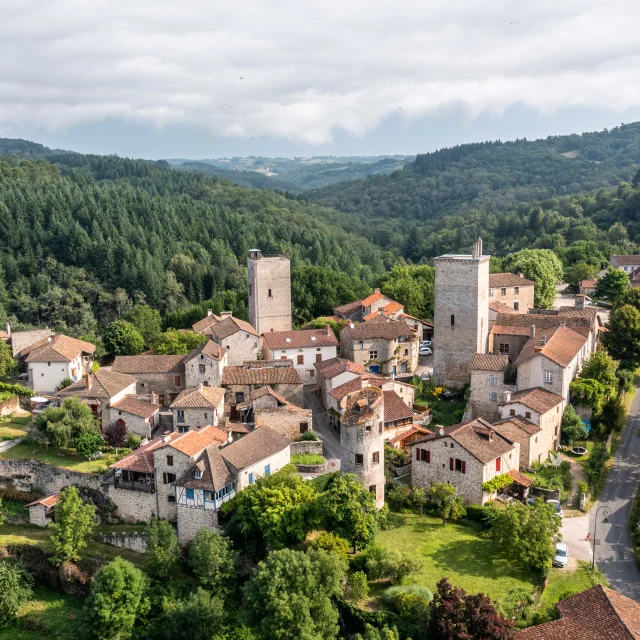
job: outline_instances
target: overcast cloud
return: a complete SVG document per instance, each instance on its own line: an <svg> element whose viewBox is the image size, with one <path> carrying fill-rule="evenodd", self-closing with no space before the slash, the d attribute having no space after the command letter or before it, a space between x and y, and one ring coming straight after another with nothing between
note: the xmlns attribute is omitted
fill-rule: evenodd
<svg viewBox="0 0 640 640"><path fill-rule="evenodd" d="M307 145L326 145L337 135L364 136L391 115L410 121L460 108L468 119L500 113L518 104L545 114L563 108L600 108L617 112L640 107L640 3L636 0L546 0L509 2L493 0L382 0L263 1L231 0L0 0L0 135L32 129L54 132L111 119L158 127L176 126L205 127L216 135L246 139L265 135Z"/></svg>

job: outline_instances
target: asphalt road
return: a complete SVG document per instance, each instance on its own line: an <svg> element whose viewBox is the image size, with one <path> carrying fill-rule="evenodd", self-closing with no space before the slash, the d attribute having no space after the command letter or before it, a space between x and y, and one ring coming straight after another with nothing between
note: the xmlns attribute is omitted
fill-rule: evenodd
<svg viewBox="0 0 640 640"><path fill-rule="evenodd" d="M593 534L595 517L599 506L607 506L611 511L608 522L604 523L605 508L601 510L598 518L595 554L596 563L615 590L635 600L640 602L640 569L637 564L630 543L628 521L632 502L640 481L640 437L635 433L640 425L640 390L635 397L624 434L606 483L598 502L590 513L590 530Z"/></svg>

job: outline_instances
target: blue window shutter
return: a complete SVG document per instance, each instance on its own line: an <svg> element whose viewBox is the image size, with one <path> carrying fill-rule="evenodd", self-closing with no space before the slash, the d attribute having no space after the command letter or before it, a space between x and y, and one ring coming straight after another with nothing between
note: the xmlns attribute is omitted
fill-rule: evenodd
<svg viewBox="0 0 640 640"><path fill-rule="evenodd" d="M265 466L265 476L270 476L270 464L269 464Z"/></svg>
<svg viewBox="0 0 640 640"><path fill-rule="evenodd" d="M193 500L194 498L194 490L189 488L187 488L186 491L186 498L189 500Z"/></svg>
<svg viewBox="0 0 640 640"><path fill-rule="evenodd" d="M251 473L249 475L249 483L250 485L253 484L254 480L254 475L255 474Z"/></svg>

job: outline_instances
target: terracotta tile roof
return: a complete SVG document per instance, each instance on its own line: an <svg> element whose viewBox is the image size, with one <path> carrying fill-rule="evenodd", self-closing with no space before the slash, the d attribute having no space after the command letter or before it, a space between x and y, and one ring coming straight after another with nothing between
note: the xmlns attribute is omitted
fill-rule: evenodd
<svg viewBox="0 0 640 640"><path fill-rule="evenodd" d="M50 495L39 499L32 502L24 506L27 508L38 505L42 505L47 508L53 507L57 502L60 496L60 491Z"/></svg>
<svg viewBox="0 0 640 640"><path fill-rule="evenodd" d="M267 395L273 397L279 403L286 406L295 406L284 398L283 396L272 389L271 387L266 386L258 389L252 394L252 399L243 403L237 404L235 408L239 409L253 405L254 401Z"/></svg>
<svg viewBox="0 0 640 640"><path fill-rule="evenodd" d="M154 415L158 411L162 408L161 405L153 403L149 401L140 399L130 396L126 396L116 403L111 405L112 408L147 419Z"/></svg>
<svg viewBox="0 0 640 640"><path fill-rule="evenodd" d="M511 273L498 273L489 275L489 287L492 288L512 287L523 286L535 286L535 282Z"/></svg>
<svg viewBox="0 0 640 640"><path fill-rule="evenodd" d="M248 322L229 316L216 323L212 328L212 332L219 339L223 339L240 331L243 331L255 336L260 336L256 331Z"/></svg>
<svg viewBox="0 0 640 640"><path fill-rule="evenodd" d="M582 288L594 288L597 286L598 280L597 278L592 278L580 281L579 286Z"/></svg>
<svg viewBox="0 0 640 640"><path fill-rule="evenodd" d="M363 366L342 358L336 357L313 364L320 376L326 379L331 379L347 371L358 374L364 374L365 370Z"/></svg>
<svg viewBox="0 0 640 640"><path fill-rule="evenodd" d="M413 418L413 412L411 408L407 406L400 396L394 391L383 391L384 401L384 422L386 423L398 420Z"/></svg>
<svg viewBox="0 0 640 640"><path fill-rule="evenodd" d="M524 629L516 633L516 640L631 640L640 636L640 604L608 588L598 585L559 602L557 608L561 619Z"/></svg>
<svg viewBox="0 0 640 640"><path fill-rule="evenodd" d="M292 366L264 366L248 367L244 366L228 366L223 369L221 385L259 385L282 384L302 384L302 381L296 369Z"/></svg>
<svg viewBox="0 0 640 640"><path fill-rule="evenodd" d="M30 350L32 346L36 344L40 345L45 340L54 333L48 328L35 330L12 332L11 337L12 353L14 357L19 356L24 357Z"/></svg>
<svg viewBox="0 0 640 640"><path fill-rule="evenodd" d="M539 413L543 414L555 407L559 404L564 401L564 398L541 387L534 388L512 393L509 402L500 403L505 406L512 403L521 403Z"/></svg>
<svg viewBox="0 0 640 640"><path fill-rule="evenodd" d="M290 442L283 436L267 426L256 429L252 432L220 450L222 457L236 469L240 470L248 467L289 448Z"/></svg>
<svg viewBox="0 0 640 640"><path fill-rule="evenodd" d="M380 316L380 315L377 310L363 317L362 320L364 322L370 321Z"/></svg>
<svg viewBox="0 0 640 640"><path fill-rule="evenodd" d="M201 333L212 325L219 321L220 321L220 317L214 314L209 315L193 324L192 328L195 333Z"/></svg>
<svg viewBox="0 0 640 640"><path fill-rule="evenodd" d="M362 307L362 299L357 301L351 302L334 308L334 313L344 314L345 315L349 315Z"/></svg>
<svg viewBox="0 0 640 640"><path fill-rule="evenodd" d="M190 468L188 472L178 479L174 484L182 487L215 491L220 490L237 478L237 475L229 468L219 450L217 445L210 445L199 455L194 465ZM201 471L201 476L198 480L195 476L195 470Z"/></svg>
<svg viewBox="0 0 640 640"><path fill-rule="evenodd" d="M396 444L415 434L419 433L428 435L433 432L428 429L414 424L412 427L399 433L388 441L392 444Z"/></svg>
<svg viewBox="0 0 640 640"><path fill-rule="evenodd" d="M500 325L496 323L492 328L491 333L495 335L511 335L530 336L530 327L526 326L510 326Z"/></svg>
<svg viewBox="0 0 640 640"><path fill-rule="evenodd" d="M495 431L491 424L479 418L470 422L441 428L445 431L442 437L439 432L440 428L436 427L434 433L418 440L411 444L434 441L443 437L450 437L479 461L485 464L512 450L514 445Z"/></svg>
<svg viewBox="0 0 640 640"><path fill-rule="evenodd" d="M191 430L183 434L179 434L181 437L175 439L170 442L169 446L189 456L193 456L211 444L225 442L227 437L223 431L212 425L208 425L196 430Z"/></svg>
<svg viewBox="0 0 640 640"><path fill-rule="evenodd" d="M361 301L361 306L364 308L387 297L377 291L372 294Z"/></svg>
<svg viewBox="0 0 640 640"><path fill-rule="evenodd" d="M390 320L384 317L379 317L371 320L366 323L356 324L352 327L348 325L342 329L341 333L348 332L354 340L359 340L375 338L394 340L400 337L415 337L415 333L407 323L399 320Z"/></svg>
<svg viewBox="0 0 640 640"><path fill-rule="evenodd" d="M516 367L536 356L543 355L563 367L567 367L583 347L587 341L586 337L580 333L568 327L559 327L537 332L535 337L529 339L522 349L515 362Z"/></svg>
<svg viewBox="0 0 640 640"><path fill-rule="evenodd" d="M611 256L610 259L615 262L619 265L623 266L634 265L640 265L640 255L618 255L616 256Z"/></svg>
<svg viewBox="0 0 640 640"><path fill-rule="evenodd" d="M262 338L271 350L281 349L332 346L338 346L338 342L333 331L330 329L317 329L293 331L276 331L265 333Z"/></svg>
<svg viewBox="0 0 640 640"><path fill-rule="evenodd" d="M489 309L497 313L513 314L517 313L514 309L506 304L499 301L489 301Z"/></svg>
<svg viewBox="0 0 640 640"><path fill-rule="evenodd" d="M181 408L217 408L224 396L225 390L221 388L213 387L197 387L195 388L183 389L171 404L170 408L174 409Z"/></svg>
<svg viewBox="0 0 640 640"><path fill-rule="evenodd" d="M477 353L472 356L471 370L498 371L503 371L509 363L509 359L506 355L492 354L481 354Z"/></svg>
<svg viewBox="0 0 640 640"><path fill-rule="evenodd" d="M228 430L233 433L241 433L246 434L252 432L252 429L247 424L238 422L229 422L227 426Z"/></svg>
<svg viewBox="0 0 640 640"><path fill-rule="evenodd" d="M184 357L184 362L188 362L202 354L207 355L220 361L226 352L227 354L227 349L212 340L208 340L197 347Z"/></svg>
<svg viewBox="0 0 640 640"><path fill-rule="evenodd" d="M536 331L559 326L564 323L572 328L578 326L590 327L594 323L597 316L597 310L593 307L588 307L583 310L577 310L573 307L569 307L565 310L548 313L508 314L499 313L496 318L495 322L496 326L500 326L506 328L519 328L526 327L529 332L532 325L536 327ZM520 334L514 332L514 335L524 335L524 333Z"/></svg>
<svg viewBox="0 0 640 640"><path fill-rule="evenodd" d="M403 310L404 306L396 301L393 300L386 305L385 304L384 310L383 308L385 314L397 313L398 312L402 310Z"/></svg>
<svg viewBox="0 0 640 640"><path fill-rule="evenodd" d="M109 400L130 386L135 385L136 380L133 376L104 369L100 369L96 373L90 374L90 387L87 386L87 377L78 381L58 392L58 396L75 396L85 398L93 398Z"/></svg>
<svg viewBox="0 0 640 640"><path fill-rule="evenodd" d="M97 348L93 344L64 335L57 335L50 338L47 338L31 347L25 362L70 362L83 353L93 354Z"/></svg>
<svg viewBox="0 0 640 640"><path fill-rule="evenodd" d="M332 397L339 401L340 401L347 395L362 388L363 382L363 377L357 377L331 390L329 393Z"/></svg>
<svg viewBox="0 0 640 640"><path fill-rule="evenodd" d="M511 442L517 442L521 445L527 445L532 435L541 432L542 428L530 422L528 422L517 417L513 417L494 423L493 426L494 430L507 440Z"/></svg>
<svg viewBox="0 0 640 640"><path fill-rule="evenodd" d="M151 440L147 444L143 445L118 461L111 465L111 468L135 471L145 473L154 473L154 464L153 451L166 446L174 440L186 434L181 434L174 432L166 435L167 442L163 442L163 435Z"/></svg>
<svg viewBox="0 0 640 640"><path fill-rule="evenodd" d="M511 469L506 474L513 478L516 483L522 486L526 487L530 487L533 483L533 479L517 470Z"/></svg>
<svg viewBox="0 0 640 640"><path fill-rule="evenodd" d="M184 372L184 355L139 355L137 356L117 356L112 366L112 371L123 373L135 374L154 373L173 373L178 374Z"/></svg>

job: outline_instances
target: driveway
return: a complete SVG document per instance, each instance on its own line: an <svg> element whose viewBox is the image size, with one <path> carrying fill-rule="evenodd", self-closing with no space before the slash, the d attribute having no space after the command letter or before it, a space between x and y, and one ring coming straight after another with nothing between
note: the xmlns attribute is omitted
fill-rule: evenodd
<svg viewBox="0 0 640 640"><path fill-rule="evenodd" d="M628 526L631 505L640 481L640 438L635 434L640 424L640 393L636 393L627 425L606 483L598 502L591 511L591 532L597 507L608 506L612 512L607 523L603 522L603 509L599 517L596 549L595 553L597 566L607 578L615 590L640 602L640 569L637 564L631 547Z"/></svg>
<svg viewBox="0 0 640 640"><path fill-rule="evenodd" d="M339 434L329 426L329 422L327 414L315 392L315 387L307 386L304 389L305 406L312 409L313 413L313 429L323 442L323 453L328 463L329 471L338 471L340 468L340 455L341 451Z"/></svg>
<svg viewBox="0 0 640 640"><path fill-rule="evenodd" d="M419 356L419 361L418 365L415 370L415 376L422 377L423 372L427 372L431 378L433 374L433 356Z"/></svg>

